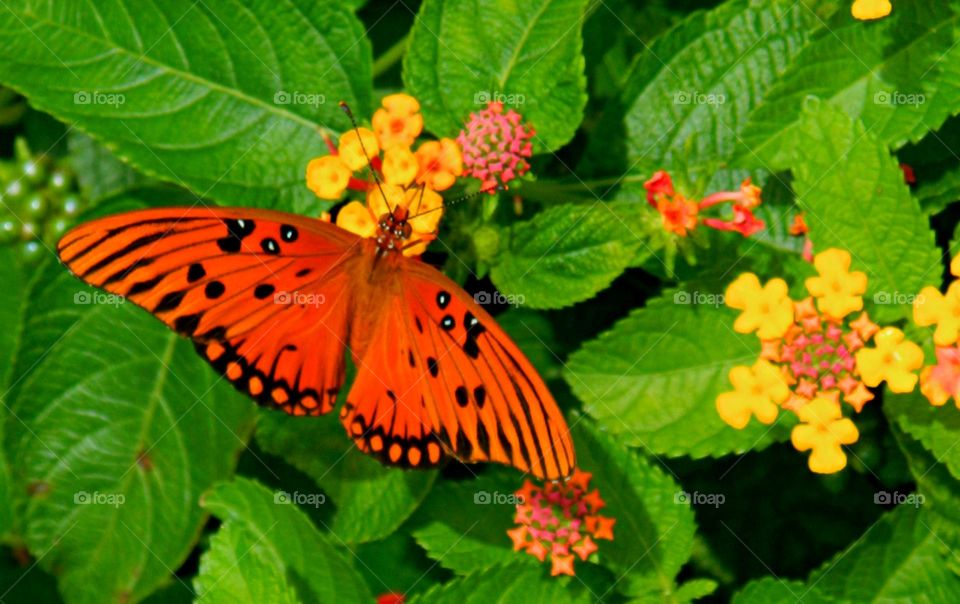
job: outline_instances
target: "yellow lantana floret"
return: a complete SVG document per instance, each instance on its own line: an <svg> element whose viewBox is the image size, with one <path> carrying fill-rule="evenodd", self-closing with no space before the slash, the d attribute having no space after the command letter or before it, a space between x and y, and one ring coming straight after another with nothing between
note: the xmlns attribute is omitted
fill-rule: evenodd
<svg viewBox="0 0 960 604"><path fill-rule="evenodd" d="M349 169L355 172L368 165L370 160L378 155L380 149L378 145L377 138L371 130L364 128L356 128L341 135L338 150L339 156Z"/></svg>
<svg viewBox="0 0 960 604"><path fill-rule="evenodd" d="M395 146L403 146L410 147L421 132L423 127L423 118L419 112L420 108L419 102L411 96L404 94L393 94L382 98L382 107L375 112L372 119L372 124L381 146L385 149Z"/></svg>
<svg viewBox="0 0 960 604"><path fill-rule="evenodd" d="M338 199L343 195L351 176L351 170L338 156L328 155L311 160L307 166L306 173L307 187L320 198L332 200Z"/></svg>
<svg viewBox="0 0 960 604"><path fill-rule="evenodd" d="M892 10L892 5L890 0L856 0L853 4L851 10L853 17L859 20L874 20L888 16Z"/></svg>
<svg viewBox="0 0 960 604"><path fill-rule="evenodd" d="M417 175L419 168L417 159L413 153L407 147L397 146L385 150L383 159L382 170L386 183L393 185L398 185L405 186L410 184Z"/></svg>
<svg viewBox="0 0 960 604"><path fill-rule="evenodd" d="M930 286L923 288L914 302L914 321L921 326L937 325L934 334L934 341L937 346L948 346L957 342L960 331L960 281L954 281L949 287L945 295L935 288Z"/></svg>
<svg viewBox="0 0 960 604"><path fill-rule="evenodd" d="M854 444L859 438L858 430L850 419L842 416L840 402L827 398L819 397L812 400L797 411L798 415L802 423L794 427L791 434L791 441L798 451L812 451L808 461L809 469L815 473L828 474L838 472L846 466L846 456L840 445Z"/></svg>
<svg viewBox="0 0 960 604"><path fill-rule="evenodd" d="M751 417L755 415L762 424L772 424L779 412L779 405L789 398L789 389L780 370L768 362L760 359L752 367L742 366L734 367L728 375L734 391L720 394L716 401L717 410L723 421L735 428L742 429L748 424Z"/></svg>
<svg viewBox="0 0 960 604"><path fill-rule="evenodd" d="M786 282L780 278L772 279L762 286L754 273L744 273L729 285L725 294L725 301L728 306L743 311L734 323L734 329L740 333L750 333L757 330L758 337L764 340L779 338L784 335L794 321L794 305L788 294L788 288Z"/></svg>
<svg viewBox="0 0 960 604"><path fill-rule="evenodd" d="M877 387L881 381L885 381L890 390L896 393L912 392L919 378L914 372L923 365L924 356L922 350L917 344L905 339L903 332L895 327L888 327L879 331L874 338L875 348L864 348L856 353L857 368L865 384L870 387Z"/></svg>
<svg viewBox="0 0 960 604"><path fill-rule="evenodd" d="M851 257L848 251L832 248L815 255L814 265L820 275L806 279L805 285L810 294L817 299L817 306L822 313L835 320L842 320L847 314L863 309L863 296L867 287L867 277L865 273L857 271L850 271Z"/></svg>

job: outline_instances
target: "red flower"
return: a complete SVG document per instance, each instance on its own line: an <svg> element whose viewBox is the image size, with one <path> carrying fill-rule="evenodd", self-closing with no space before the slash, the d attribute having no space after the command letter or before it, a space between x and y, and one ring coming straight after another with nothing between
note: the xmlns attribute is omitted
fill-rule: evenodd
<svg viewBox="0 0 960 604"><path fill-rule="evenodd" d="M700 216L704 210L723 203L731 203L733 216L728 218L714 217L704 217L702 223L708 227L723 231L733 231L747 237L765 228L765 222L753 215L753 209L761 204L761 189L753 184L749 177L743 181L739 191L727 191L715 192L698 202L687 198L676 192L669 174L665 171L659 170L644 184L647 194L647 200L662 216L664 229L680 236L685 236L701 222Z"/></svg>

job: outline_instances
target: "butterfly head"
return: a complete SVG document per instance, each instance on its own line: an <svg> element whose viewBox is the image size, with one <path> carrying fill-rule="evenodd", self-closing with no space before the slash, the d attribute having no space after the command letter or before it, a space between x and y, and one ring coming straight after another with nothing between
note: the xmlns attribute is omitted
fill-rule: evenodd
<svg viewBox="0 0 960 604"><path fill-rule="evenodd" d="M408 221L408 213L406 209L398 205L393 211L383 214L380 218L377 225L376 244L379 253L400 252L408 242L412 234L412 228Z"/></svg>

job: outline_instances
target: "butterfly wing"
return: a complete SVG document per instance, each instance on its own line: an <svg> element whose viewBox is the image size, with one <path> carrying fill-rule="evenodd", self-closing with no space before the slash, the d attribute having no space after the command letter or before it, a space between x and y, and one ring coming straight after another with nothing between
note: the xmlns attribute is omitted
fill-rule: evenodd
<svg viewBox="0 0 960 604"><path fill-rule="evenodd" d="M411 259L404 262L396 295L385 304L386 308L360 361L358 374L340 417L360 448L388 463L409 466L437 465L443 452L466 462L492 462L510 465L544 479L554 480L568 477L575 467L575 455L568 427L549 390L525 356L498 325L464 290L430 266Z"/></svg>
<svg viewBox="0 0 960 604"><path fill-rule="evenodd" d="M259 210L197 207L155 209L131 212L84 223L66 234L58 244L59 256L72 272L86 282L126 298L149 311L180 333L193 338L201 355L240 389L261 403L297 415L317 415L330 411L343 381L343 360L347 337L349 300L348 269L360 252L360 239L326 222L279 212Z"/></svg>

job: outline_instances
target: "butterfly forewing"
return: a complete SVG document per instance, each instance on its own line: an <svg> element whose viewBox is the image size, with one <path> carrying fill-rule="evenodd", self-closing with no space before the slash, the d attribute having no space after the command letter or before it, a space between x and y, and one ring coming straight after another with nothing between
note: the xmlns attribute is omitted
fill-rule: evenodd
<svg viewBox="0 0 960 604"><path fill-rule="evenodd" d="M330 411L342 382L346 331L350 303L347 268L360 252L359 239L327 223L278 212L243 209L197 208L168 208L127 213L86 223L69 232L58 244L60 258L79 277L93 285L124 296L156 315L172 328L196 341L199 352L237 387L261 403L298 415L315 415Z"/></svg>

